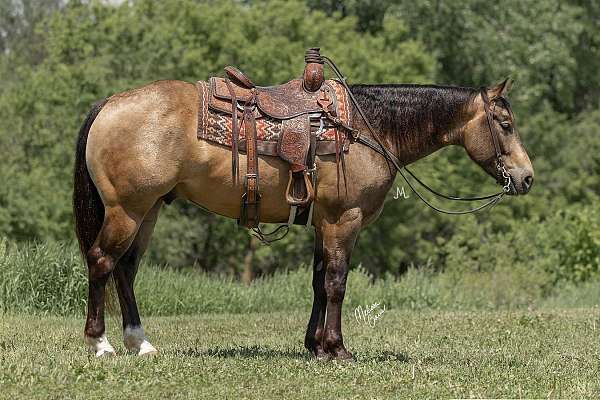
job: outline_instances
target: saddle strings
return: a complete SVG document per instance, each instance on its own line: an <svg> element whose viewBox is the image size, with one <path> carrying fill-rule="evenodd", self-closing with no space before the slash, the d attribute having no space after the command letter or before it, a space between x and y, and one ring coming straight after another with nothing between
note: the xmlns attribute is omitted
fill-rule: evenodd
<svg viewBox="0 0 600 400"><path fill-rule="evenodd" d="M262 243L268 245L272 243L283 239L289 232L290 225L289 224L284 224L280 225L272 231L267 233L263 232L260 226L255 228L251 228L253 233L252 235L258 239ZM278 232L283 229L284 231L281 233ZM274 236L278 234L280 236Z"/></svg>
<svg viewBox="0 0 600 400"><path fill-rule="evenodd" d="M388 163L391 163L417 197L429 207L438 212L451 215L460 215L474 213L489 207L490 208L497 204L507 192L503 191L497 193L483 196L467 197L452 196L443 194L433 189L422 181L411 171L405 166L400 164L400 160L385 147L370 123L347 84L346 79L337 66L328 56L322 56L327 65L329 66L345 88L352 102L365 124L368 130L375 140L375 143L368 138L361 135L361 132L345 124L335 117L333 121L350 132L355 141L359 142L366 145L384 157ZM419 193L404 173L403 170L407 172L413 179L429 192L438 197L453 201L464 201L466 202L490 200L479 206L471 209L458 211L442 209L432 204Z"/></svg>

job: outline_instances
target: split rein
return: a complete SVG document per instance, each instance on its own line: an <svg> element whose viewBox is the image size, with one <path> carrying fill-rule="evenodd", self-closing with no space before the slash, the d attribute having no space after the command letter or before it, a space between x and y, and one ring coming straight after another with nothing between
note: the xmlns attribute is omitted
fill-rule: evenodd
<svg viewBox="0 0 600 400"><path fill-rule="evenodd" d="M375 140L363 135L360 131L345 124L338 118L327 112L327 118L350 133L352 141L363 144L383 156L388 162L392 164L418 198L432 209L443 214L460 215L474 213L495 205L501 200L504 195L510 192L513 184L512 179L504 164L497 132L493 125L492 116L489 107L490 100L484 87L479 90L483 100L488 126L494 147L496 162L496 167L503 180L503 190L497 193L483 196L467 197L449 196L438 192L420 180L416 175L400 162L397 156L390 152L379 139L370 123L347 84L346 79L332 60L325 56L321 56L345 88L352 102L365 124L370 134ZM416 182L433 195L446 200L468 202L488 200L481 205L471 209L458 211L442 209L434 205L424 197L414 186L404 172L411 176Z"/></svg>

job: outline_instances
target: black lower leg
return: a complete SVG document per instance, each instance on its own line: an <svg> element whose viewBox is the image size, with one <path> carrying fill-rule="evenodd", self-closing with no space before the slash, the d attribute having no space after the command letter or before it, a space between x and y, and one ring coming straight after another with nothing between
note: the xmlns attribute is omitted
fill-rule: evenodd
<svg viewBox="0 0 600 400"><path fill-rule="evenodd" d="M325 319L325 313L327 302L327 296L325 290L325 268L323 262L323 252L322 241L319 235L315 236L315 246L313 266L313 275L312 284L314 296L311 314L307 328L305 339L305 347L317 357L323 356L325 354L322 347L323 328Z"/></svg>
<svg viewBox="0 0 600 400"><path fill-rule="evenodd" d="M96 247L91 250L88 254L89 295L87 309L87 316L85 328L85 336L96 338L103 335L105 331L104 313L105 301L105 288L108 280L113 269L114 264L111 257L105 254L100 248Z"/></svg>
<svg viewBox="0 0 600 400"><path fill-rule="evenodd" d="M342 306L345 294L348 271L347 265L344 261L340 263L332 263L327 266L325 285L327 296L327 319L323 336L323 346L325 351L335 357L341 359L348 359L352 358L352 354L347 351L344 345L341 326Z"/></svg>
<svg viewBox="0 0 600 400"><path fill-rule="evenodd" d="M113 273L119 298L119 302L122 314L123 330L127 327L140 327L141 323L134 292L134 283L138 265L139 257L136 245L132 245L125 254L119 261Z"/></svg>

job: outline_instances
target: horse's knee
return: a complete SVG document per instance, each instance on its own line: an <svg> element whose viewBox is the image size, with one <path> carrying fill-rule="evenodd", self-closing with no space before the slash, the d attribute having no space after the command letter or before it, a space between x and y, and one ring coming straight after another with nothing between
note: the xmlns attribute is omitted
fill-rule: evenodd
<svg viewBox="0 0 600 400"><path fill-rule="evenodd" d="M99 247L93 247L87 254L87 260L89 275L90 280L95 281L106 281L114 269L115 265L113 258L105 252Z"/></svg>
<svg viewBox="0 0 600 400"><path fill-rule="evenodd" d="M327 286L327 298L331 300L331 302L335 303L339 303L344 299L345 293L346 287L345 289L345 284L343 284L338 281L333 281L335 282L330 282Z"/></svg>
<svg viewBox="0 0 600 400"><path fill-rule="evenodd" d="M331 301L335 303L340 302L344 299L346 287L347 274L347 270L345 265L337 265L329 265L327 270L325 284L325 289L327 297Z"/></svg>
<svg viewBox="0 0 600 400"><path fill-rule="evenodd" d="M138 247L134 243L125 253L119 260L115 268L115 274L122 274L126 278L130 285L133 285L137 271L140 258L140 253Z"/></svg>

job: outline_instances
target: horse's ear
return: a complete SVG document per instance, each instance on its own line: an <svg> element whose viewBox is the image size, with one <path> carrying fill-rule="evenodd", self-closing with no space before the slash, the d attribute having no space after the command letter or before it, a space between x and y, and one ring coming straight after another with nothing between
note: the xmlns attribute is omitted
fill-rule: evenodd
<svg viewBox="0 0 600 400"><path fill-rule="evenodd" d="M514 81L510 78L506 78L504 81L494 86L490 87L487 88L488 95L490 99L501 97L505 96L510 90L512 86Z"/></svg>

